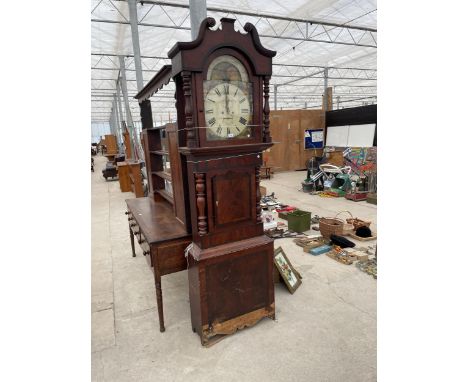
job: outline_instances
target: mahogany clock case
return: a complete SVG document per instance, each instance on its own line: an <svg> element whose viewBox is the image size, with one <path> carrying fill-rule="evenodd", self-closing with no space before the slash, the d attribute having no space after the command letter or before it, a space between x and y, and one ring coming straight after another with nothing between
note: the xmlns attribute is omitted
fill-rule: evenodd
<svg viewBox="0 0 468 382"><path fill-rule="evenodd" d="M273 240L265 236L239 241L234 244L224 245L206 250L194 249L188 259L189 292L191 311L191 319L193 330L199 334L203 345L209 345L223 336L231 334L240 329L253 325L263 318L275 318L273 271ZM204 261L196 261L200 254L204 251Z"/></svg>
<svg viewBox="0 0 468 382"><path fill-rule="evenodd" d="M187 256L192 327L200 335L203 346L212 343L215 339L252 325L264 317L274 318L273 241L264 235L260 203L260 168L262 164L262 152L272 146L269 130L269 82L272 72L272 57L277 53L264 48L261 44L255 27L248 22L244 27L245 33L234 30L234 19L221 18L221 26L214 30L215 22L214 18L207 18L201 23L198 36L194 41L177 43L168 53L172 65L163 67L153 79L135 96L139 100L144 128L152 128L151 108L148 98L173 78L176 87L177 137L182 179L180 198L174 185L174 195L185 212L185 227L191 227L193 244ZM207 140L204 85L211 62L224 55L232 57L243 65L247 74L251 97L249 115L252 135L243 137L233 136L226 139ZM239 109L240 101L231 99L226 101L232 102Z"/></svg>

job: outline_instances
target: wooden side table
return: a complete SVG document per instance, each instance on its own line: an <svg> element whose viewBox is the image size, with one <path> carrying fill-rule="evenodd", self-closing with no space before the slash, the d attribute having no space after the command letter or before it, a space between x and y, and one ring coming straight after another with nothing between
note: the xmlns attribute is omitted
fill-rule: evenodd
<svg viewBox="0 0 468 382"><path fill-rule="evenodd" d="M165 201L155 201L149 197L130 199L126 200L129 225L129 229L132 252L132 256L135 257L135 238L143 251L143 255L146 256L149 266L152 267L154 274L157 304L160 328L160 333L165 331L163 311L161 276L185 270L187 269L187 261L185 257L185 250L192 241L192 235L188 233L180 222L175 216L173 210L172 205Z"/></svg>

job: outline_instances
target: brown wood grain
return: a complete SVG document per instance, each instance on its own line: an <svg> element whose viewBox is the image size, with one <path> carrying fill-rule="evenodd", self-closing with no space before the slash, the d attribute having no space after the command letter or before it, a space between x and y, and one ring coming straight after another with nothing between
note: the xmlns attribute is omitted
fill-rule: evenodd
<svg viewBox="0 0 468 382"><path fill-rule="evenodd" d="M131 156L130 136L130 135L127 129L125 129L125 131L123 132L125 151L125 155L127 160L130 159L132 159Z"/></svg>
<svg viewBox="0 0 468 382"><path fill-rule="evenodd" d="M144 198L128 199L126 201L127 205L138 225L147 239L149 243L161 242L178 238L186 237L189 235L182 224L176 218L173 212L172 205L165 201L157 202L149 197L142 197Z"/></svg>
<svg viewBox="0 0 468 382"><path fill-rule="evenodd" d="M132 162L128 163L129 169L129 174L130 182L132 190L137 198L140 198L144 196L144 195L141 172L141 162L139 161L137 162Z"/></svg>
<svg viewBox="0 0 468 382"><path fill-rule="evenodd" d="M129 167L127 161L122 161L124 162L118 162L117 164L119 180L119 184L120 186L121 192L131 192L131 186L129 174Z"/></svg>
<svg viewBox="0 0 468 382"><path fill-rule="evenodd" d="M107 134L109 135L105 135L105 137L106 153L110 155L119 153L118 152L117 141L116 136L112 134Z"/></svg>
<svg viewBox="0 0 468 382"><path fill-rule="evenodd" d="M174 208L175 216L187 227L186 205L183 178L182 162L180 153L179 152L179 141L177 125L172 123L166 125L166 130L167 142L171 167L171 177L173 190Z"/></svg>
<svg viewBox="0 0 468 382"><path fill-rule="evenodd" d="M275 145L266 152L267 165L272 167L276 171L291 171L305 168L305 162L313 156L322 156L322 150L306 150L304 147L304 132L307 128L317 130L324 129L324 113L320 110L303 110L274 110L270 112L270 132Z"/></svg>

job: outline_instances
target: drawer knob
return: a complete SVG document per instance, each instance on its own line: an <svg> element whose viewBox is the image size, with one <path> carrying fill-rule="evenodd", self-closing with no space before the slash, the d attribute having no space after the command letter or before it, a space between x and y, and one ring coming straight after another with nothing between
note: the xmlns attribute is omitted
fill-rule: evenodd
<svg viewBox="0 0 468 382"><path fill-rule="evenodd" d="M147 241L143 238L140 240L139 239L139 244L141 244Z"/></svg>
<svg viewBox="0 0 468 382"><path fill-rule="evenodd" d="M128 215L131 213L128 211L126 211L125 214Z"/></svg>
<svg viewBox="0 0 468 382"><path fill-rule="evenodd" d="M141 234L139 233L141 232L137 231L133 233L135 234L133 235L136 235Z"/></svg>
<svg viewBox="0 0 468 382"><path fill-rule="evenodd" d="M150 254L150 251L144 251L143 254L145 256Z"/></svg>
<svg viewBox="0 0 468 382"><path fill-rule="evenodd" d="M131 225L130 223L130 227L134 227L138 225L136 223L132 223Z"/></svg>

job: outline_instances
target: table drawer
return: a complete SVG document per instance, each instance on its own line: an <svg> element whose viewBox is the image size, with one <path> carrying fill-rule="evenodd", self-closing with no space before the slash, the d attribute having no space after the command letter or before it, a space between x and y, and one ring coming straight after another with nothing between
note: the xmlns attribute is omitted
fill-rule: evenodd
<svg viewBox="0 0 468 382"><path fill-rule="evenodd" d="M161 275L169 274L175 272L181 271L187 269L187 262L184 252L186 248L192 241L191 239L185 239L159 247L157 253L158 259Z"/></svg>

